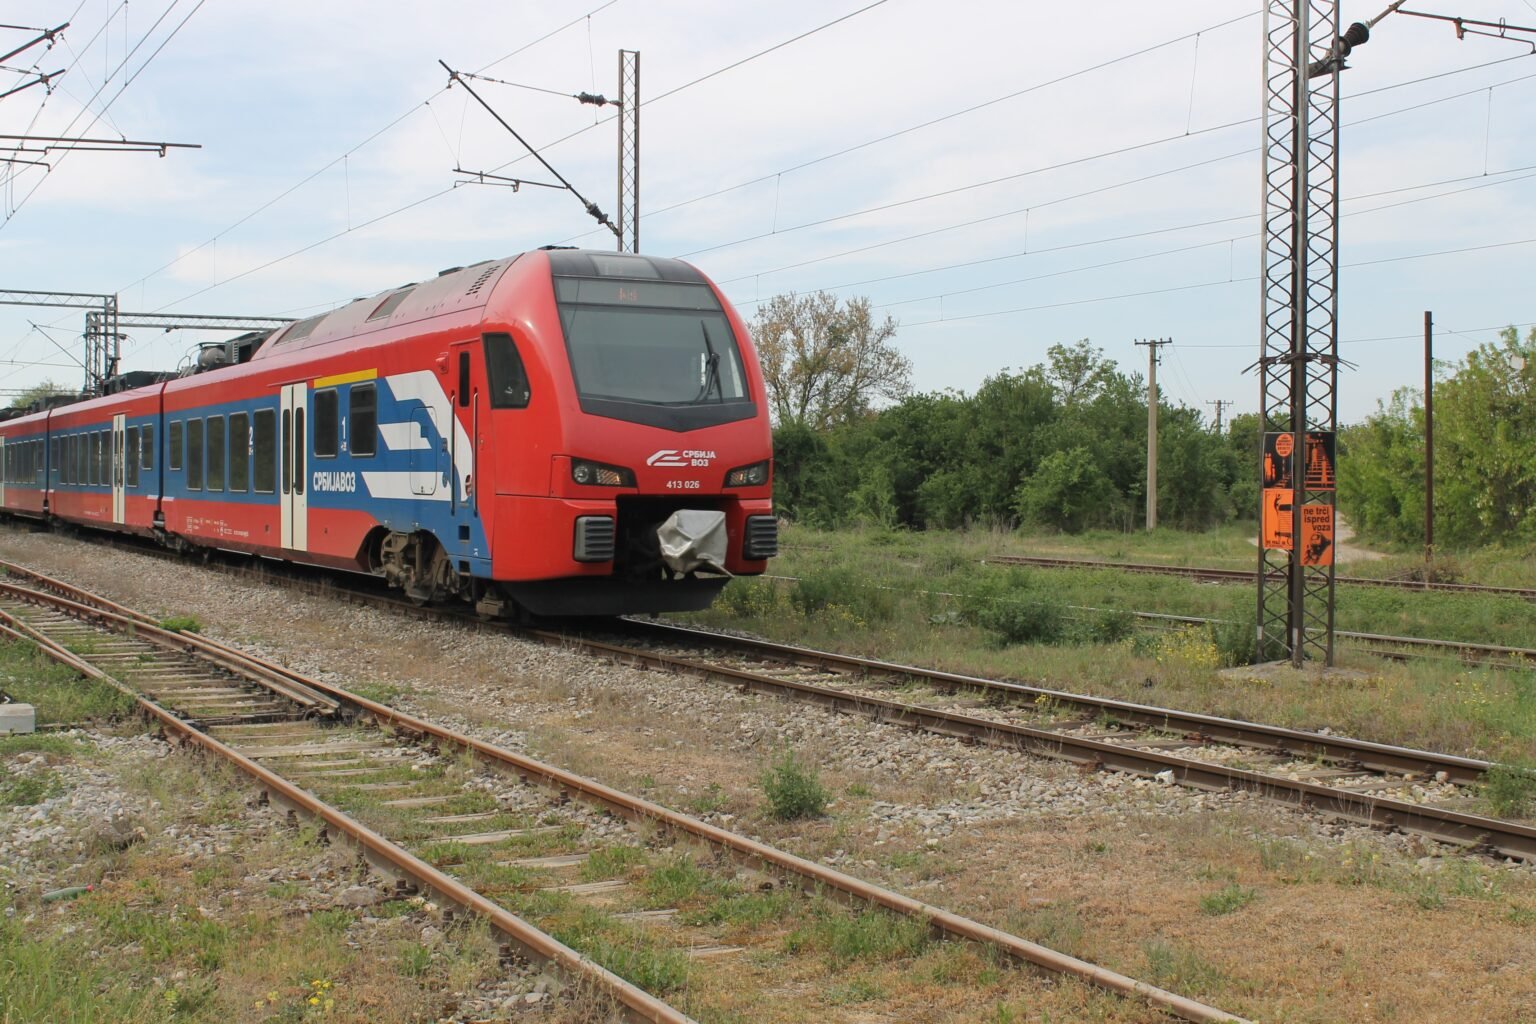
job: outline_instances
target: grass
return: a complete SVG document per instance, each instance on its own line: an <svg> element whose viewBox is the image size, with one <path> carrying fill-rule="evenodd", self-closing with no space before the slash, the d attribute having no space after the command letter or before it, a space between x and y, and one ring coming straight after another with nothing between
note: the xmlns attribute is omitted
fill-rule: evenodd
<svg viewBox="0 0 1536 1024"><path fill-rule="evenodd" d="M1467 666L1454 659L1425 658L1399 664L1341 646L1340 664L1356 672L1322 685L1310 674L1281 672L1259 678L1221 676L1221 666L1250 658L1254 589L1102 570L1037 570L983 566L980 559L996 553L1092 554L1101 557L1193 564L1253 564L1254 550L1241 527L1197 535L1158 530L1151 536L1111 534L1040 538L1000 532L817 531L789 525L772 571L778 576L817 579L817 610L806 615L798 583L762 578L733 579L713 609L691 616L696 623L739 629L781 640L970 673L1307 729L1323 727L1367 738L1516 763L1536 746L1536 672L1524 668ZM1337 628L1527 645L1536 633L1536 603L1471 595L1412 593L1339 587ZM1010 642L1000 626L1024 636L1030 615L1014 623L987 622L980 612L987 602L1011 598L1062 607L1064 623L1052 642ZM1126 613L1133 609L1227 619L1236 626L1164 635L1144 625L1124 636ZM871 614L867 594L880 593L880 613Z"/></svg>
<svg viewBox="0 0 1536 1024"><path fill-rule="evenodd" d="M113 687L87 678L41 654L33 645L19 641L0 641L0 688L17 701L34 705L38 725L69 725L118 721L130 714L136 705L132 698Z"/></svg>

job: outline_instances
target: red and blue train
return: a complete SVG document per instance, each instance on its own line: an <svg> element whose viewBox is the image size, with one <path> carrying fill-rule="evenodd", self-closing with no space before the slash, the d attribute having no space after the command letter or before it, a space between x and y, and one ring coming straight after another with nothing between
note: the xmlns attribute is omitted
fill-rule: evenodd
<svg viewBox="0 0 1536 1024"><path fill-rule="evenodd" d="M771 499L771 436L762 377L745 325L712 282L688 263L639 255L550 248L449 271L217 349L198 371L0 421L0 508L7 513L149 536L173 547L219 549L382 576L418 601L466 599L486 614L602 615L705 608L730 576L762 573L778 546Z"/></svg>

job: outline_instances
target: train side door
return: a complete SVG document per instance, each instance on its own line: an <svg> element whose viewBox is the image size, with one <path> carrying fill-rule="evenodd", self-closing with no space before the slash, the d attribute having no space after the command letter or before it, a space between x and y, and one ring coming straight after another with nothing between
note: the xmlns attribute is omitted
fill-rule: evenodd
<svg viewBox="0 0 1536 1024"><path fill-rule="evenodd" d="M307 550L307 510L306 473L308 384L300 383L282 386L280 402L280 540L282 548L300 551Z"/></svg>
<svg viewBox="0 0 1536 1024"><path fill-rule="evenodd" d="M412 412L413 436L410 452L410 480L412 493L417 496L430 496L436 492L439 472L439 442L433 409L423 406Z"/></svg>
<svg viewBox="0 0 1536 1024"><path fill-rule="evenodd" d="M476 476L479 435L478 403L479 399L478 375L474 360L480 344L479 338L455 344L456 385L450 407L450 420L445 426L448 441L447 476L449 481L451 509L456 513L461 502L473 509L472 490L477 484ZM470 448L468 452L458 452L459 425L464 426ZM459 478L459 466L469 464L467 487L462 487Z"/></svg>
<svg viewBox="0 0 1536 1024"><path fill-rule="evenodd" d="M125 521L125 414L118 414L113 416L111 443L111 473L110 478L112 493L112 522L121 526Z"/></svg>
<svg viewBox="0 0 1536 1024"><path fill-rule="evenodd" d="M5 487L8 474L6 471L7 465L5 458L5 440L4 436L0 436L0 506L3 506L5 499Z"/></svg>

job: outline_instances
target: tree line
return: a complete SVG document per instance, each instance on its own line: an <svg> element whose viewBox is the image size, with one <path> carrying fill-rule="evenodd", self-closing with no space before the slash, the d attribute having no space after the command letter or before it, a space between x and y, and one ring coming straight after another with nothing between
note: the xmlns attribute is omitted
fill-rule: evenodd
<svg viewBox="0 0 1536 1024"><path fill-rule="evenodd" d="M752 326L775 415L775 501L781 515L827 527L857 523L917 528L1025 524L1071 532L1095 528L1130 530L1144 526L1147 406L1144 376L1123 371L1088 340L1051 345L1042 364L989 376L974 393L913 391L910 363L894 348L895 321L875 319L868 299L781 295L761 306ZM1512 539L1536 539L1536 328L1524 340L1511 328L1443 372L1435 390L1436 540L1447 546L1468 546ZM1159 523L1192 531L1257 516L1260 425L1256 414L1235 415L1217 434L1197 409L1159 401ZM1414 543L1423 538L1425 421L1422 392L1403 388L1364 421L1339 431L1339 511L1367 540Z"/></svg>
<svg viewBox="0 0 1536 1024"><path fill-rule="evenodd" d="M867 299L837 300L823 293L809 296L778 296L761 307L752 327L775 415L775 500L781 515L826 527L854 523L921 528L1021 522L1072 532L1093 528L1132 529L1144 522L1147 414L1145 379L1123 371L1087 340L1050 346L1046 362L1021 371L1006 369L986 379L973 395L955 391L915 393L910 386L911 366L894 348L895 322L875 320ZM1257 513L1257 417L1238 415L1221 435L1208 428L1199 410L1163 401L1159 405L1159 520L1174 527L1201 529Z"/></svg>
<svg viewBox="0 0 1536 1024"><path fill-rule="evenodd" d="M1435 539L1438 545L1464 547L1510 540L1536 540L1536 328L1522 341L1514 327L1503 330L1497 341L1480 345L1436 381L1434 395ZM1344 513L1363 534L1380 539L1416 544L1424 538L1425 498L1425 410L1422 390L1404 387L1361 423L1346 429L1340 439L1339 500Z"/></svg>

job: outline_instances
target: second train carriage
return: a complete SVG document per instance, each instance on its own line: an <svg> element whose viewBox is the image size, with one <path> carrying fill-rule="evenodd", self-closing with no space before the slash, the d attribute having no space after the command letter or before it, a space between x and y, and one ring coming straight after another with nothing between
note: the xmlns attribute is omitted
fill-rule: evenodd
<svg viewBox="0 0 1536 1024"><path fill-rule="evenodd" d="M681 261L575 250L541 250L450 272L284 327L244 362L0 423L0 444L39 452L30 485L10 485L0 504L7 510L156 535L174 545L203 545L382 575L421 600L460 595L493 612L517 606L538 614L610 614L703 607L732 574L761 573L777 547L771 503L771 440L760 372L743 322L704 275Z"/></svg>

